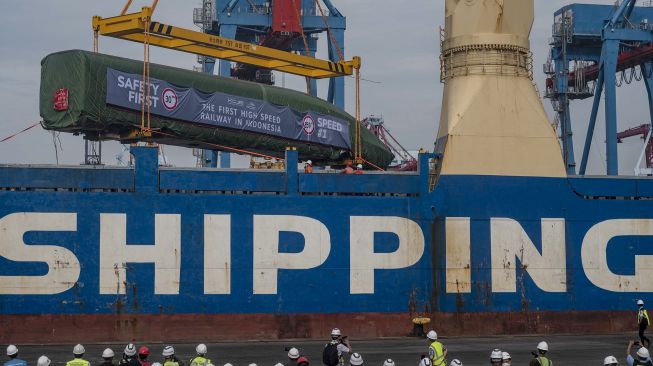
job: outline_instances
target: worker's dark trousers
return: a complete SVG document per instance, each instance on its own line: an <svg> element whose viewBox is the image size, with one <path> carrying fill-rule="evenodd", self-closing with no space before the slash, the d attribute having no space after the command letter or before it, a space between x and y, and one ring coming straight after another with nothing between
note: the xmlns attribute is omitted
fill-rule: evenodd
<svg viewBox="0 0 653 366"><path fill-rule="evenodd" d="M642 346L647 347L650 345L650 339L645 336L644 333L647 328L648 325L646 321L644 321L639 324L639 335L640 341Z"/></svg>

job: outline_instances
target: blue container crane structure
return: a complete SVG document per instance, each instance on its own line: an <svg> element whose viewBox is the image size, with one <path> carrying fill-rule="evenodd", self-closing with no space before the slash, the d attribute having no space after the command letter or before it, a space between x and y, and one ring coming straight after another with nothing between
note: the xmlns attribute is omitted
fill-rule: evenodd
<svg viewBox="0 0 653 366"><path fill-rule="evenodd" d="M340 61L344 56L344 35L346 28L346 19L333 4L330 0L203 0L202 7L194 10L194 22L201 27L204 32L240 41L288 51L294 51L303 55L316 56L319 35L326 32L327 38L329 61ZM231 61L220 60L218 68L219 75L236 77L242 79L274 85L272 71L242 64L232 65ZM345 85L343 76L329 79L328 101L343 109L345 105ZM203 72L214 74L215 60L207 57L198 57ZM218 162L218 154L214 151L205 151L205 166L216 167ZM307 90L312 96L317 96L317 82L313 79L307 79ZM223 151L220 155L220 167L229 167L230 163L229 154ZM323 5L317 2L322 1Z"/></svg>
<svg viewBox="0 0 653 366"><path fill-rule="evenodd" d="M545 64L544 71L548 76L546 84L546 97L551 100L559 126L562 148L568 174L576 174L576 161L574 157L572 125L570 114L570 100L594 98L588 129L578 174L585 174L602 94L605 93L606 158L608 175L618 175L616 88L624 82L644 81L648 93L649 109L653 120L653 23L653 7L636 6L636 0L625 0L616 6L606 5L572 4L561 8L555 14L549 61Z"/></svg>

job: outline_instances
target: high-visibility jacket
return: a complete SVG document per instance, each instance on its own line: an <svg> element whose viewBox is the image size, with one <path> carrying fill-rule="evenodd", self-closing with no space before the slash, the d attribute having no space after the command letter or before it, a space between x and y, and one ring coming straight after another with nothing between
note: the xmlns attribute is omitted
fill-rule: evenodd
<svg viewBox="0 0 653 366"><path fill-rule="evenodd" d="M541 366L553 366L553 362L547 358L543 356L540 356L536 358L540 365Z"/></svg>
<svg viewBox="0 0 653 366"><path fill-rule="evenodd" d="M90 366L90 362L81 358L76 358L72 360L67 362L66 365L67 366Z"/></svg>
<svg viewBox="0 0 653 366"><path fill-rule="evenodd" d="M174 356L171 357L173 358L166 358L164 361L163 366L184 366L183 362L178 359Z"/></svg>
<svg viewBox="0 0 653 366"><path fill-rule="evenodd" d="M429 346L429 355L432 361L433 366L446 366L446 360L444 354L444 348L441 342L435 341Z"/></svg>
<svg viewBox="0 0 653 366"><path fill-rule="evenodd" d="M211 360L204 357L198 356L190 360L190 366L207 366L208 364L212 364Z"/></svg>
<svg viewBox="0 0 653 366"><path fill-rule="evenodd" d="M638 312L637 320L639 325L641 323L643 319L646 319L647 324L650 324L650 320L646 310L642 308Z"/></svg>

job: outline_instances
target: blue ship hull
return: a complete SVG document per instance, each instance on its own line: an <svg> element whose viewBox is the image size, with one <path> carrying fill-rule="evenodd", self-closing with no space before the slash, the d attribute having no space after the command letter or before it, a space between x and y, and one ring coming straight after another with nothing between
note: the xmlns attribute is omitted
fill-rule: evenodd
<svg viewBox="0 0 653 366"><path fill-rule="evenodd" d="M599 329L606 331L630 329L635 327L634 299L651 297L653 245L653 179L491 177L487 176L442 176L430 190L427 155L421 156L420 173L349 176L330 174L300 174L292 167L283 172L158 169L156 149L135 148L136 169L19 167L0 167L0 313L0 339L5 342L73 341L82 334L90 340L108 341L126 338L179 340L241 338L323 337L328 328L338 326L355 336L395 336L408 334L414 316L428 316L446 335L505 332L558 332ZM295 152L288 151L289 168L296 159Z"/></svg>

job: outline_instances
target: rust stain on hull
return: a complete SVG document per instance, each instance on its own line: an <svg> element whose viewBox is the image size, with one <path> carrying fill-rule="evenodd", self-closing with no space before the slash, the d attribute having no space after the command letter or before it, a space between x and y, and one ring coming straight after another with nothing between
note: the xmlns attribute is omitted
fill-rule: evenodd
<svg viewBox="0 0 653 366"><path fill-rule="evenodd" d="M4 315L0 320L0 343L50 343L77 342L80 338L88 342L151 341L184 342L198 341L250 340L254 339L267 340L299 338L309 338L321 339L328 335L332 327L339 326L352 337L367 338L407 336L412 330L411 315L407 313L288 314L121 314L51 315ZM437 325L438 332L445 336L484 336L498 334L607 333L632 331L632 312L523 312L501 313L431 313L432 325Z"/></svg>

